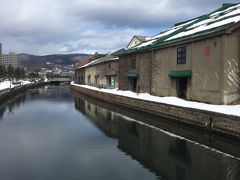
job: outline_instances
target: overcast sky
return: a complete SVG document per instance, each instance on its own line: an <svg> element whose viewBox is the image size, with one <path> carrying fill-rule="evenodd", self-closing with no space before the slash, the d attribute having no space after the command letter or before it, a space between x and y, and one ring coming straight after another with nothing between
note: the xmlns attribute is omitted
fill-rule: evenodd
<svg viewBox="0 0 240 180"><path fill-rule="evenodd" d="M3 45L3 50L5 54L11 51L22 53L22 52L39 55L62 53L75 53L77 52L92 53L96 51L103 53L109 52L126 46L131 39L133 35L147 35L152 36L172 26L176 23L187 20L212 11L220 7L224 3L239 2L235 0L230 1L226 0L202 0L200 1L192 0L103 0L0 0L1 7L0 16L1 21L0 30L0 41Z"/></svg>

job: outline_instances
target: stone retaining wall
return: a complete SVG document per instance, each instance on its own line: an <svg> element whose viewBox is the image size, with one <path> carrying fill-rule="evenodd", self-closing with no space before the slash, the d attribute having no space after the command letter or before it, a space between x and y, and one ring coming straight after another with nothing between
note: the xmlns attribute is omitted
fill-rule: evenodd
<svg viewBox="0 0 240 180"><path fill-rule="evenodd" d="M101 92L86 88L77 86L71 85L71 88L76 91L84 94L93 98L125 107L131 108L131 109L163 117L167 118L171 121L178 122L176 123L188 125L219 133L226 135L231 135L229 136L240 138L240 117L236 116L225 115L225 114L211 112L207 111L188 108L171 105L143 100L112 94Z"/></svg>
<svg viewBox="0 0 240 180"><path fill-rule="evenodd" d="M48 82L38 82L40 83L29 84L17 87L15 87L11 89L6 90L4 93L0 94L0 102L7 99L8 98L15 95L28 89L34 88L48 84Z"/></svg>

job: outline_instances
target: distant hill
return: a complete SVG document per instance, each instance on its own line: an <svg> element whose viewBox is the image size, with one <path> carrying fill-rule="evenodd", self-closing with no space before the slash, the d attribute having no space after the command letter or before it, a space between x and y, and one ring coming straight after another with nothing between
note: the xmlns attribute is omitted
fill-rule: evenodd
<svg viewBox="0 0 240 180"><path fill-rule="evenodd" d="M43 68L43 67L47 68L56 67L60 67L71 66L85 58L89 57L91 55L87 54L58 54L50 55L40 56L25 54L19 54L20 63L29 70L33 70L39 68Z"/></svg>

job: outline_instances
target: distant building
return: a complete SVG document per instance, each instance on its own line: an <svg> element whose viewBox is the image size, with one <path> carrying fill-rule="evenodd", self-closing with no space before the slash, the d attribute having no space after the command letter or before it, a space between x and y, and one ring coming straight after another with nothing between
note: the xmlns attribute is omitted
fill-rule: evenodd
<svg viewBox="0 0 240 180"><path fill-rule="evenodd" d="M89 59L85 59L80 62L76 64L75 69L75 82L78 84L85 84L85 70L84 68L80 68L83 66L89 63Z"/></svg>
<svg viewBox="0 0 240 180"><path fill-rule="evenodd" d="M68 77L73 78L75 74L75 72L73 71L68 71L70 70L66 71L63 71L59 74L64 77Z"/></svg>
<svg viewBox="0 0 240 180"><path fill-rule="evenodd" d="M137 35L133 36L133 37L127 46L127 49L131 48L139 44L140 44L145 41L148 37L149 36L138 36Z"/></svg>
<svg viewBox="0 0 240 180"><path fill-rule="evenodd" d="M2 44L0 42L0 66L3 62L2 61Z"/></svg>
<svg viewBox="0 0 240 180"><path fill-rule="evenodd" d="M81 84L86 84L92 86L111 89L118 88L118 57L112 54L108 54L107 56L94 60L82 66L76 68L75 72L76 78L75 76L76 83Z"/></svg>
<svg viewBox="0 0 240 180"><path fill-rule="evenodd" d="M8 67L10 65L15 68L19 67L20 65L20 63L18 55L12 52L8 53L10 54L2 54L2 64L6 67Z"/></svg>

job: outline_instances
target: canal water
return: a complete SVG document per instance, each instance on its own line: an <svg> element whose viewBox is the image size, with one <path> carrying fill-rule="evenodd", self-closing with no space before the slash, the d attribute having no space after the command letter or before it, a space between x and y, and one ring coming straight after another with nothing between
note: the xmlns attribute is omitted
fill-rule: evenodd
<svg viewBox="0 0 240 180"><path fill-rule="evenodd" d="M177 127L142 114L94 100L73 92L66 86L47 86L36 89L32 89L13 98L6 102L0 104L0 180L114 180L154 180L158 179L179 180L240 180L240 146L238 142L206 133L195 131L181 127Z"/></svg>

